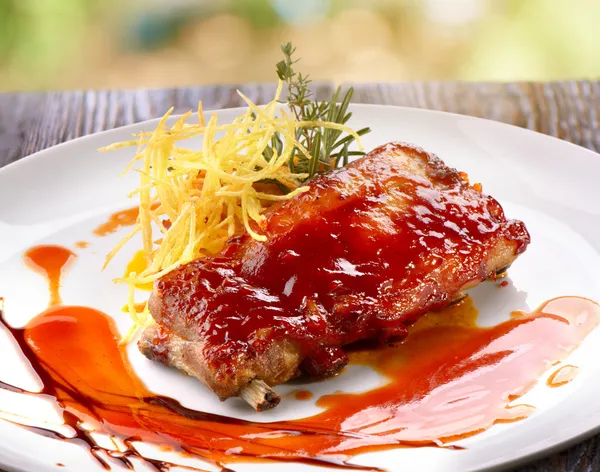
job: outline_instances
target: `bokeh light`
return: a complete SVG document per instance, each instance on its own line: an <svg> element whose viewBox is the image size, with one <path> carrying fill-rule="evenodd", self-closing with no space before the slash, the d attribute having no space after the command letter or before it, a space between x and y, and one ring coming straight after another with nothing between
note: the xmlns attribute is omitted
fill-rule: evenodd
<svg viewBox="0 0 600 472"><path fill-rule="evenodd" d="M600 38L600 2L595 0L369 0L130 0L0 0L0 90L131 87L164 87L208 83L262 82L275 80L274 64L280 58L279 43L290 40L297 46L303 69L315 80L356 81L457 80L549 80L571 78L597 78L600 74L600 56L596 53Z"/></svg>

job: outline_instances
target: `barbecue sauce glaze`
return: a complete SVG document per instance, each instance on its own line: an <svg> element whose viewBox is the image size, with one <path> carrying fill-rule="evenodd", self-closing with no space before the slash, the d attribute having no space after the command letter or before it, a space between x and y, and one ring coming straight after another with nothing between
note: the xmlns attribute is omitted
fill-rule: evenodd
<svg viewBox="0 0 600 472"><path fill-rule="evenodd" d="M276 423L255 423L187 409L173 399L156 396L148 390L132 371L122 348L118 346L118 334L111 318L91 307L61 305L58 291L61 277L74 256L70 250L57 246L40 246L27 251L26 263L48 279L51 295L49 308L30 321L24 329L12 328L1 320L45 386L41 392L27 392L8 384L0 384L0 388L57 401L65 423L74 430L72 439L49 429L23 426L43 435L85 446L108 468L102 449L83 426L84 421L95 432L109 436L122 445L121 452L110 451L110 458L130 465L132 456L146 461L159 470L167 469L169 464L141 457L134 444L141 441L204 459L213 464L258 460L297 461L353 469L376 470L349 464L348 460L358 453L407 446L436 446L483 431L495 423L520 419L531 413L531 407L513 402L534 385L537 379L551 364L564 358L599 322L600 308L596 303L578 297L561 297L545 303L533 313L517 315L496 327L483 328L475 326L476 310L468 299L437 314L426 315L410 328L410 334L401 345L373 350L358 347L349 353L353 362L370 364L389 380L385 386L359 394L334 394L320 398L317 403L325 411L312 417Z"/></svg>
<svg viewBox="0 0 600 472"><path fill-rule="evenodd" d="M523 222L507 219L499 203L469 185L465 176L446 166L436 157L418 149L390 143L343 168L314 178L308 183L309 191L273 206L265 214L264 226L255 230L267 236L266 243L254 241L246 234L229 242L223 251L213 257L200 258L169 273L156 282L154 295L150 300L151 311L167 329L180 334L179 327L185 326L185 338L202 341L203 357L220 379L230 375L233 390L239 389L235 378L279 340L291 340L303 357L321 356L329 347L333 357L340 352L338 347L363 339L377 338L384 342L402 339L406 334L406 327L426 312L445 308L463 287L484 280L501 267L490 268L487 260L511 260L492 255L502 246L504 253L519 255L527 248L530 238ZM410 162L421 170L416 172L400 157L401 153L411 154ZM166 332L157 330L156 344L164 343Z"/></svg>

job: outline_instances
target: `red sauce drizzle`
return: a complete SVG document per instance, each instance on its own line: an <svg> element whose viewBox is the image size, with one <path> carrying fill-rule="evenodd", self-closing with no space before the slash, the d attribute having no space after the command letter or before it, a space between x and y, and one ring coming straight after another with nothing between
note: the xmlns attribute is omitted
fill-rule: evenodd
<svg viewBox="0 0 600 472"><path fill-rule="evenodd" d="M93 232L96 236L105 236L114 233L123 227L133 225L136 223L139 213L139 207L134 207L132 208L116 212L109 216L108 220L97 227Z"/></svg>
<svg viewBox="0 0 600 472"><path fill-rule="evenodd" d="M74 257L76 257L74 253L68 249L60 246L53 246L44 245L33 247L26 252L24 258L26 265L30 268L46 277L49 283L50 300L49 306L59 305L61 303L60 290L61 278L64 268L65 270Z"/></svg>
<svg viewBox="0 0 600 472"><path fill-rule="evenodd" d="M577 366L569 365L565 365L554 371L549 377L547 381L547 385L553 388L561 386L566 384L574 380L578 373L579 369Z"/></svg>
<svg viewBox="0 0 600 472"><path fill-rule="evenodd" d="M355 362L369 362L390 380L382 387L360 394L336 394L323 397L317 403L326 410L311 418L273 423L255 423L187 409L173 399L157 396L148 390L132 371L123 350L119 347L115 325L111 318L92 308L77 306L52 306L21 329L11 328L2 321L43 382L44 388L40 393L26 392L2 383L0 388L57 399L65 421L77 434L72 439L46 429L23 426L40 434L87 446L96 458L101 449L81 424L91 425L94 431L118 438L127 448L126 452L110 454L129 465L129 457L136 455L135 442L142 441L172 448L217 464L257 460L296 461L352 469L376 470L349 464L347 460L362 452L409 446L431 446L475 434L498 422L519 420L531 412L531 407L507 405L534 385L538 377L555 361L564 359L597 324L600 318L600 307L592 301L575 297L561 297L545 303L533 313L519 315L493 328L480 328L471 323L476 312L469 299L438 314L428 315L417 322L405 342L396 347L374 350L361 348L350 354ZM54 254L35 258L49 278L50 286L58 286L61 270L56 261L68 262L64 250L54 245L35 250ZM160 470L167 470L168 464L144 459Z"/></svg>
<svg viewBox="0 0 600 472"><path fill-rule="evenodd" d="M296 400L299 400L304 401L312 399L313 395L311 391L305 390L298 390L294 392L294 396Z"/></svg>
<svg viewBox="0 0 600 472"><path fill-rule="evenodd" d="M116 232L124 227L134 225L137 221L139 214L139 207L134 207L116 212L110 215L107 221L99 225L93 232L94 235L99 236L106 236ZM152 203L151 208L153 211L159 207L159 203Z"/></svg>

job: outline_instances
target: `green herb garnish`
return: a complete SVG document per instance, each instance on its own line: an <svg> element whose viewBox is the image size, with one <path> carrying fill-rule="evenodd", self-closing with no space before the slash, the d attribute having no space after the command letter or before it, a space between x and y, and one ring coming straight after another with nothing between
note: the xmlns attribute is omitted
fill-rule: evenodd
<svg viewBox="0 0 600 472"><path fill-rule="evenodd" d="M341 87L339 86L329 101L319 102L313 100L309 76L295 71L293 66L299 61L292 59L296 49L291 43L282 44L281 49L285 58L276 64L276 69L278 77L287 84L287 104L297 121L324 121L342 124L346 124L353 114L346 112L355 89L351 88L344 93L341 103L337 103L341 95ZM326 172L334 168L348 164L349 156L361 156L364 152L348 150L354 140L353 136L346 134L339 130L327 129L319 127L299 128L296 133L296 139L308 150L312 157L308 159L304 154L295 149L290 158L289 167L293 173L308 173L308 180L318 173ZM272 158L275 149L280 154L282 150L282 143L280 136L276 134L271 141L271 146L266 149L264 154L267 159ZM366 127L355 132L360 136L370 133L370 128Z"/></svg>

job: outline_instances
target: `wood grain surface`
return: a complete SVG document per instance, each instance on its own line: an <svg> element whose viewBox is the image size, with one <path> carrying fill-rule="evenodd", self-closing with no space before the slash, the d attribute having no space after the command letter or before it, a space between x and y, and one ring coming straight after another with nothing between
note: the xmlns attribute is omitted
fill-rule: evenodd
<svg viewBox="0 0 600 472"><path fill-rule="evenodd" d="M90 91L0 94L0 167L40 150L80 136L161 116L173 105L176 113L195 108L201 99L206 110L239 106L242 102L236 92L237 88L256 102L263 103L272 97L275 86L271 84L234 86L227 85L191 87L174 89L117 91ZM598 152L600 148L600 82L582 81L551 83L413 83L353 84L355 91L353 102L407 106L447 111L502 121L558 137ZM519 468L518 472L585 472L600 471L600 435L575 445L564 451ZM314 86L318 98L326 97L333 90L333 84L321 83ZM596 405L582 405L593 409Z"/></svg>

